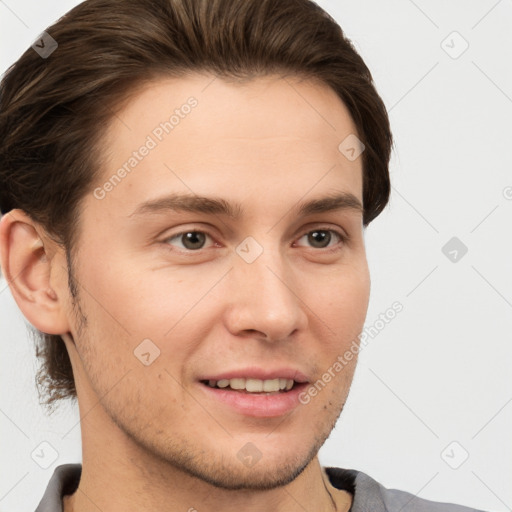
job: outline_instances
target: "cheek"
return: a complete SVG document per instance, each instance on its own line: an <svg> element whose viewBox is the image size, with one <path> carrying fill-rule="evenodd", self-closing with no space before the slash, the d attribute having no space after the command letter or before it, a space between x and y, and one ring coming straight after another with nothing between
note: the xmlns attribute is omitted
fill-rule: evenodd
<svg viewBox="0 0 512 512"><path fill-rule="evenodd" d="M332 330L340 336L346 341L357 336L363 327L366 316L369 301L370 289L370 280L367 265L360 268L349 270L332 277L328 287L324 292L318 293L319 297L325 297L317 305L319 315Z"/></svg>
<svg viewBox="0 0 512 512"><path fill-rule="evenodd" d="M115 328L119 328L135 340L154 337L163 340L181 320L195 315L196 307L218 277L214 275L206 275L183 270L147 269L142 270L135 264L125 264L108 261L98 268L92 266L84 269L82 280L88 284L87 297L87 301L94 310L91 316L103 324L112 324Z"/></svg>
<svg viewBox="0 0 512 512"><path fill-rule="evenodd" d="M188 361L194 355L219 312L208 298L208 291L219 277L215 275L205 275L197 272L193 277L191 271L184 277L183 272L162 270L146 271L142 279L142 272L136 272L127 266L107 264L99 268L84 268L80 278L87 283L87 293L83 290L81 294L84 312L89 320L86 330L86 346L82 346L81 350L88 350L85 356L90 363L88 371L94 373L96 382L103 382L108 387L115 379L129 370L135 375L141 372L155 376L155 372L161 371L164 379L170 380L171 388L174 382L164 368L176 379L184 381ZM148 367L141 363L144 357L152 361ZM146 384L158 387L159 383L154 381Z"/></svg>

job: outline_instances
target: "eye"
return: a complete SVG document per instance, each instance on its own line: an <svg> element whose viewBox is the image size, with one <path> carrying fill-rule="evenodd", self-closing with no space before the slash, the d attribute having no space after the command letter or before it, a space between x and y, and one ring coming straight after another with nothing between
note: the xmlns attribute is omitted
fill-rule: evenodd
<svg viewBox="0 0 512 512"><path fill-rule="evenodd" d="M189 231L181 232L166 239L166 242L172 245L172 240L176 240L182 245L178 245L179 248L193 251L203 249L206 240L210 236L204 232L192 230Z"/></svg>
<svg viewBox="0 0 512 512"><path fill-rule="evenodd" d="M299 241L305 238L310 245L314 248L320 249L333 248L341 242L345 242L347 237L337 231L330 229L316 229L311 231L310 231L302 236ZM335 242L332 245L331 242Z"/></svg>
<svg viewBox="0 0 512 512"><path fill-rule="evenodd" d="M336 250L340 248L339 245L347 241L348 237L337 231L332 229L322 228L306 232L298 241L305 239L310 246L316 249L321 249ZM206 240L212 236L202 231L194 230L188 230L176 234L164 240L165 243L186 251L199 251L205 248Z"/></svg>

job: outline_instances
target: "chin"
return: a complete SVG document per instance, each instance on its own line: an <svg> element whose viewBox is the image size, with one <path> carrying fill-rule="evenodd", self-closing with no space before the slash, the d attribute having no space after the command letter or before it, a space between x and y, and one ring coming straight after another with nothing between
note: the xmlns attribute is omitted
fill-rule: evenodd
<svg viewBox="0 0 512 512"><path fill-rule="evenodd" d="M305 469L317 453L316 448L300 460L295 456L289 457L287 461L274 460L264 463L264 457L251 467L246 466L237 459L229 463L225 459L205 465L196 464L192 466L186 465L181 465L180 469L194 477L215 487L227 490L269 490L284 486L296 479Z"/></svg>
<svg viewBox="0 0 512 512"><path fill-rule="evenodd" d="M183 443L180 450L176 450L176 445L165 453L160 453L163 459L180 471L200 480L216 488L228 490L270 490L287 485L297 478L306 468L314 458L325 440L324 435L310 440L310 443L301 443L294 445L269 447L261 453L252 445L252 455L257 457L247 461L240 454L241 450L232 451L229 447L226 451L220 446L212 450L189 445L187 450ZM251 448L246 453L251 454Z"/></svg>

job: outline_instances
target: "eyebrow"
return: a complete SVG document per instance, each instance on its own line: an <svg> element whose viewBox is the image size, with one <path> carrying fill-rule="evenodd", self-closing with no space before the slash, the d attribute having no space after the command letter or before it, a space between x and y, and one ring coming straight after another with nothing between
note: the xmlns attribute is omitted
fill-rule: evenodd
<svg viewBox="0 0 512 512"><path fill-rule="evenodd" d="M224 215L235 220L242 217L244 209L240 203L231 203L222 198L191 195L172 194L141 203L128 217L152 214L165 213L169 211L185 211L195 213L204 213L218 215ZM323 213L332 211L351 210L363 214L364 210L362 203L354 194L347 192L342 192L300 203L291 209L299 216L306 216L317 213Z"/></svg>

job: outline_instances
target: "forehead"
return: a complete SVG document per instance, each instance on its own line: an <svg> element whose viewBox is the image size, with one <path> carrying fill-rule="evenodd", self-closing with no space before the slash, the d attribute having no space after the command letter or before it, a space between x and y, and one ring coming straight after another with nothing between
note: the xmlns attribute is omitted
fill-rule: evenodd
<svg viewBox="0 0 512 512"><path fill-rule="evenodd" d="M351 161L340 150L339 145L348 137L358 134L347 108L332 89L321 83L287 77L267 76L240 83L224 80L218 77L197 74L179 78L166 78L151 82L139 89L113 118L108 128L104 142L106 161L101 178L96 185L109 190L99 208L115 207L119 213L131 213L134 206L161 193L183 193L203 195L230 196L240 203L258 196L280 201L287 195L295 201L311 192L349 191L362 199L362 157Z"/></svg>

